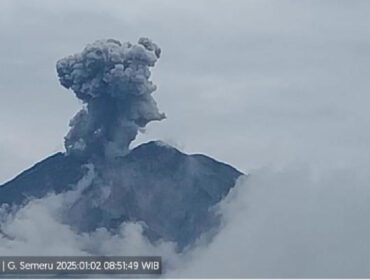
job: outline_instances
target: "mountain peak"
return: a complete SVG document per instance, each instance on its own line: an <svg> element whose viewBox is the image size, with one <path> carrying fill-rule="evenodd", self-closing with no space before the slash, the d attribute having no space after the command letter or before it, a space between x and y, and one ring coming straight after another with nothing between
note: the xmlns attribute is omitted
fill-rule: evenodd
<svg viewBox="0 0 370 280"><path fill-rule="evenodd" d="M234 185L236 180L242 173L230 166L203 155L188 155L161 141L152 141L136 147L125 156L117 158L113 165L108 167L102 166L90 185L84 191L84 195L77 198L64 215L63 222L69 224L78 232L89 232L101 227L115 231L123 222L142 221L146 226L144 232L150 240L163 239L177 243L179 250L190 245L202 234L216 228L219 223L219 217L210 211L211 207L225 197ZM14 179L0 187L0 203L12 203L19 204L30 196L38 198L45 196L49 192L59 193L73 189L77 183L86 173L84 166L86 162L81 162L75 157L57 153L25 171ZM103 189L102 185L110 190Z"/></svg>

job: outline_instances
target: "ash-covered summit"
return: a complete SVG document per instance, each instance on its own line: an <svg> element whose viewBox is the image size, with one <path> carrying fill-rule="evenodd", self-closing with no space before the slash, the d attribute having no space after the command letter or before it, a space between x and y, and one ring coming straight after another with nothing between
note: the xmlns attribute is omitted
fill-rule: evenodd
<svg viewBox="0 0 370 280"><path fill-rule="evenodd" d="M0 187L0 205L21 205L34 198L41 198L50 193L62 193L75 190L74 197L68 201L68 205L58 217L62 222L71 226L74 231L81 233L94 231L101 227L113 232L126 222L141 222L144 227L144 234L153 242L160 239L175 242L180 250L193 244L202 234L215 231L219 225L220 217L212 211L212 207L222 200L234 185L237 178L242 174L233 167L203 155L188 155L160 141L154 141L140 145L130 150L129 145L135 138L139 130L151 121L164 119L164 114L160 113L152 96L156 87L150 80L150 67L153 67L161 52L158 46L146 38L141 38L137 44L123 43L113 39L99 41L87 46L82 52L62 59L57 64L57 70L61 85L72 90L85 106L70 122L71 130L65 138L66 153L58 153L38 163L9 182Z"/></svg>

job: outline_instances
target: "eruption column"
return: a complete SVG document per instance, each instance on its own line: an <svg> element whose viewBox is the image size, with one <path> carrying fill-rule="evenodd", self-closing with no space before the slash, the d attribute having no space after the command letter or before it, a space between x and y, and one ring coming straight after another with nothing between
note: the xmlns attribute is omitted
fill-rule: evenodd
<svg viewBox="0 0 370 280"><path fill-rule="evenodd" d="M130 142L134 140L139 128L144 127L149 121L165 119L165 115L159 112L156 103L151 94L156 90L156 86L150 81L150 67L154 66L161 53L160 48L147 38L140 38L137 44L126 43L122 44L114 39L100 40L86 46L82 52L62 59L57 62L57 71L61 85L68 89L72 89L75 94L84 104L84 108L79 111L69 124L71 128L65 139L66 153L85 158L111 158L127 154Z"/></svg>

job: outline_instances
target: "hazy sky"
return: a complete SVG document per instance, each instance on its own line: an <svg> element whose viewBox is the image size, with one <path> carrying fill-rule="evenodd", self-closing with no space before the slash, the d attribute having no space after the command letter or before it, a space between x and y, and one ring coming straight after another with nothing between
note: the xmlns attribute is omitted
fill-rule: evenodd
<svg viewBox="0 0 370 280"><path fill-rule="evenodd" d="M153 139L162 139L186 152L206 154L251 173L246 182L240 184L224 203L226 225L209 246L196 248L190 265L175 275L218 276L297 277L369 277L370 229L368 219L370 200L369 186L370 148L370 70L370 1L286 1L282 0L176 1L80 1L0 1L0 182L4 182L52 153L63 150L63 138L68 130L68 123L81 106L73 93L61 87L56 77L55 64L58 59L82 50L86 44L98 39L109 38L135 42L142 36L149 37L162 48L162 55L153 71L152 80L159 87L154 96L161 111L166 113L168 120L148 124L146 135L140 135L134 144ZM31 207L25 207L8 227L18 237L0 244L15 254L19 251L38 252L79 252L85 241L68 227L53 220L52 211L64 200L62 194L31 202ZM125 237L121 241L105 232L106 236L98 234L89 241L107 248L105 253L120 252L131 244L137 253L137 234L129 234L135 241ZM137 232L136 228L127 227L128 231Z"/></svg>
<svg viewBox="0 0 370 280"><path fill-rule="evenodd" d="M142 36L148 36L162 48L162 56L153 71L152 79L158 88L154 95L159 107L169 117L165 121L149 124L145 135L140 136L136 143L152 139L163 139L187 152L201 152L232 164L243 171L267 165L280 166L294 162L308 162L314 166L329 165L345 166L368 162L370 137L369 99L370 27L370 1L360 1L172 1L0 1L0 182L4 182L38 161L55 152L63 150L63 138L68 130L68 122L81 106L72 93L60 86L56 76L55 64L58 59L82 50L87 43L103 38L114 38L124 41L135 41Z"/></svg>

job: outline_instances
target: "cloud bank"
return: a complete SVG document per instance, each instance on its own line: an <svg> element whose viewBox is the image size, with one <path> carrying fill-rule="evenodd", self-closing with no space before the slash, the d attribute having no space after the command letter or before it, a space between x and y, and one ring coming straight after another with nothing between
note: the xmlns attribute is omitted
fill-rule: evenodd
<svg viewBox="0 0 370 280"><path fill-rule="evenodd" d="M213 210L223 213L223 225L218 233L209 244L200 238L196 246L181 253L176 253L174 243L160 241L153 243L149 242L142 233L144 225L139 222L121 224L119 232L111 233L102 227L89 234L79 234L61 222L59 214L95 176L93 167L72 191L57 195L51 194L44 198L30 201L19 209L11 211L2 211L1 218L3 223L0 247L1 254L18 255L31 255L37 252L41 255L90 255L162 255L165 265L165 277L293 277L297 278L326 277L370 277L370 271L366 261L370 258L370 227L367 222L367 215L370 211L368 189L369 175L366 169L329 169L318 172L304 165L280 170L275 170L267 168L254 170L246 177L241 177L232 192ZM43 246L46 240L49 246Z"/></svg>

